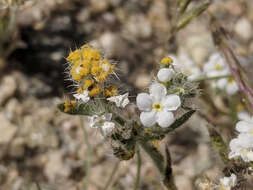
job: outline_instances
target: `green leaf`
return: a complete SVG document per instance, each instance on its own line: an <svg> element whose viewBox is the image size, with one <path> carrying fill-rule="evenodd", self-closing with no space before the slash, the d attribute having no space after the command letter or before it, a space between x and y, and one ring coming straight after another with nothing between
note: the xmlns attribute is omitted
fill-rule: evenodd
<svg viewBox="0 0 253 190"><path fill-rule="evenodd" d="M209 7L210 3L211 2L207 2L205 3L204 3L198 7L192 10L179 21L176 28L176 31L178 31L183 28L187 25L194 19L197 17Z"/></svg>
<svg viewBox="0 0 253 190"><path fill-rule="evenodd" d="M208 124L207 127L209 133L210 139L211 142L216 151L218 152L222 160L225 164L229 162L228 156L226 155L228 155L227 146L224 141L222 137L221 136L212 125Z"/></svg>
<svg viewBox="0 0 253 190"><path fill-rule="evenodd" d="M61 103L57 105L57 108L62 112L73 115L85 115L90 116L94 115L94 109L92 109L90 105L86 104L82 104L70 107L70 109L66 110L66 107L65 102L63 103Z"/></svg>
<svg viewBox="0 0 253 190"><path fill-rule="evenodd" d="M173 131L182 125L186 122L187 122L190 117L195 113L195 110L191 110L187 112L182 116L174 121L169 127L165 128L163 128L158 125L156 125L153 127L143 131L140 138L144 138L146 140L151 140L156 139L160 140L165 137L166 134Z"/></svg>

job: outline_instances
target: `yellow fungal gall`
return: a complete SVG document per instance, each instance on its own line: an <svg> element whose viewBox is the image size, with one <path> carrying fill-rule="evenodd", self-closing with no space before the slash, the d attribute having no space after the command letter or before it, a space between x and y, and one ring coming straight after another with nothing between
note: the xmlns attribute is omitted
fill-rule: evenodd
<svg viewBox="0 0 253 190"><path fill-rule="evenodd" d="M64 104L64 112L67 113L69 112L77 106L77 102L75 101L65 101Z"/></svg>
<svg viewBox="0 0 253 190"><path fill-rule="evenodd" d="M117 96L118 94L118 90L116 86L109 86L106 90L105 88L104 94L106 97Z"/></svg>
<svg viewBox="0 0 253 190"><path fill-rule="evenodd" d="M99 85L95 84L97 85L93 85L95 86L89 91L89 95L92 97L96 95L101 94L102 90L102 89Z"/></svg>
<svg viewBox="0 0 253 190"><path fill-rule="evenodd" d="M86 79L88 80L85 80L83 87L84 89L88 89L90 86L94 84L94 80L90 79Z"/></svg>

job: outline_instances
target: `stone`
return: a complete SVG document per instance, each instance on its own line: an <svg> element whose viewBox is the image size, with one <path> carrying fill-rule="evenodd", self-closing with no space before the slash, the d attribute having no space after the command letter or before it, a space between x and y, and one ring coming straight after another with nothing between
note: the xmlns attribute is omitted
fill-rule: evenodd
<svg viewBox="0 0 253 190"><path fill-rule="evenodd" d="M1 122L0 129L0 144L5 144L10 142L16 133L17 131L17 127L9 122L6 118L3 113L0 113L0 124Z"/></svg>
<svg viewBox="0 0 253 190"><path fill-rule="evenodd" d="M7 100L9 98L14 95L15 92L17 88L17 85L15 80L12 76L8 75L9 76L5 76L2 80L1 84L0 85L0 105L4 104Z"/></svg>
<svg viewBox="0 0 253 190"><path fill-rule="evenodd" d="M235 27L234 29L237 35L242 39L246 41L251 39L253 34L252 31L252 26L250 22L247 18L242 18L240 19L236 22Z"/></svg>

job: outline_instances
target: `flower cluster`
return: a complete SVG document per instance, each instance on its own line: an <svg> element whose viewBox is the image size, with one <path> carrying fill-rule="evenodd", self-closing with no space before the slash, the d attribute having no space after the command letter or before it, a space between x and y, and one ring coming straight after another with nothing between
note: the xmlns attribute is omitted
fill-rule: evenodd
<svg viewBox="0 0 253 190"><path fill-rule="evenodd" d="M77 92L75 96L78 100L82 100L86 103L89 99L85 97L90 96L90 97L101 96L101 95L106 97L118 95L118 91L115 86L107 85L106 82L111 74L113 73L114 69L114 65L100 53L100 51L86 44L79 49L72 51L66 59L70 64L70 73L71 77L78 87Z"/></svg>
<svg viewBox="0 0 253 190"><path fill-rule="evenodd" d="M202 72L199 66L193 62L193 61L189 56L185 55L181 55L177 57L174 55L170 55L170 56L173 61L173 65L175 69L179 72L181 72L189 78L187 79L191 81L199 78L202 74Z"/></svg>
<svg viewBox="0 0 253 190"><path fill-rule="evenodd" d="M240 157L246 162L250 162L253 161L253 118L248 116L245 114L240 114L239 116L241 120L236 124L236 131L239 132L238 136L230 141L230 147L231 151L229 154L229 158L231 159L239 156Z"/></svg>
<svg viewBox="0 0 253 190"><path fill-rule="evenodd" d="M169 127L175 120L173 112L180 108L182 104L182 98L183 98L192 93L193 96L196 95L195 89L187 79L187 76L183 74L180 70L177 69L177 65L171 57L166 57L161 60L161 67L157 74L157 76L154 81L149 88L149 93L141 93L137 95L136 102L138 107L141 112L140 117L141 123L146 127L151 127L157 124L161 127Z"/></svg>
<svg viewBox="0 0 253 190"><path fill-rule="evenodd" d="M82 112L90 116L90 126L94 128L98 128L103 136L105 137L111 134L116 125L112 120L113 114L109 111L115 108L125 108L129 104L128 93L122 95L118 94L118 88L112 84L111 76L117 74L114 72L115 66L109 60L104 57L98 49L94 48L87 44L85 44L79 49L77 49L71 52L66 59L69 64L68 70L69 76L74 83L77 89L74 95L75 101L66 101L62 106L62 110L66 113L71 113L73 114Z"/></svg>
<svg viewBox="0 0 253 190"><path fill-rule="evenodd" d="M231 73L223 57L218 53L213 53L215 54L211 55L207 63L205 63L204 68L204 73L205 73L207 77L216 77L229 76ZM226 89L225 90L227 94L232 95L236 93L239 89L239 88L235 81L233 77L225 77L227 78L222 78L215 81L211 83L213 88L219 89L222 90Z"/></svg>

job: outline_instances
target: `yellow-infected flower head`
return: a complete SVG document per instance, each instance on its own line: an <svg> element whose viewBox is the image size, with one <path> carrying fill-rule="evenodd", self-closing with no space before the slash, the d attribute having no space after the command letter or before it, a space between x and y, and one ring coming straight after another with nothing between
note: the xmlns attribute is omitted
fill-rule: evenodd
<svg viewBox="0 0 253 190"><path fill-rule="evenodd" d="M88 90L90 96L109 94L108 88L106 93L105 91L105 83L114 70L114 65L110 63L110 61L103 56L99 50L94 48L87 44L85 44L79 49L75 50L71 52L70 53L66 59L70 64L70 75L72 79L76 82L78 86L78 91L77 89L78 94L81 94L83 90ZM115 94L115 89L112 93L111 91L110 94Z"/></svg>

